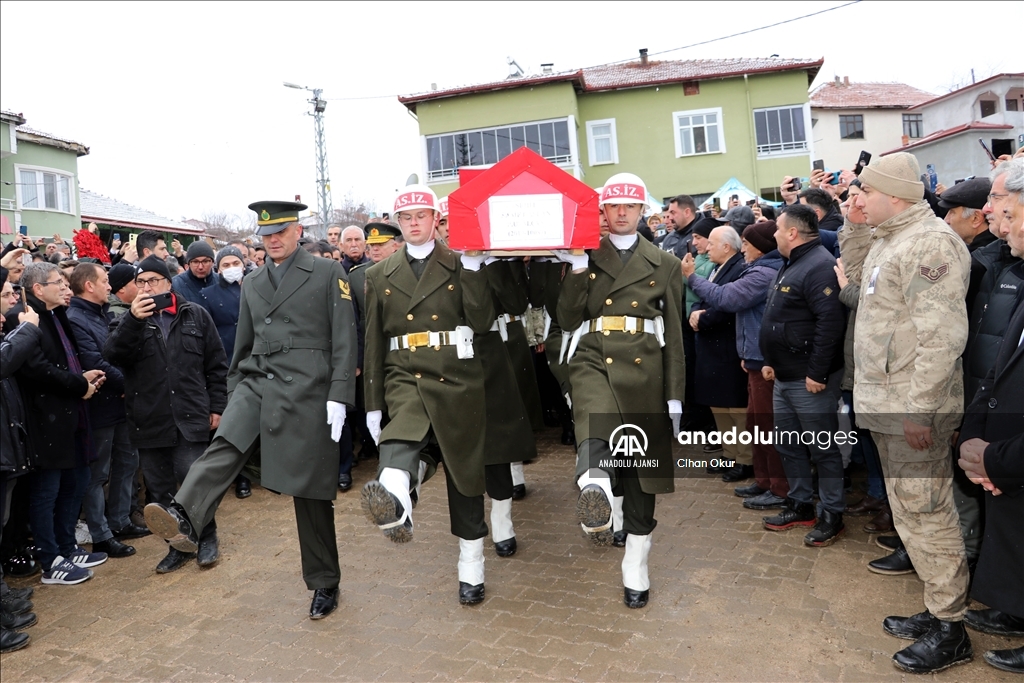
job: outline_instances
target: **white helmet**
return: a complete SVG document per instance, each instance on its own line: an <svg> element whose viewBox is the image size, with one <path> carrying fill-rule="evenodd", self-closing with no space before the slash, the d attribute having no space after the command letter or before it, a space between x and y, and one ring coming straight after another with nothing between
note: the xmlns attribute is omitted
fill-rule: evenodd
<svg viewBox="0 0 1024 683"><path fill-rule="evenodd" d="M438 209L442 217L446 217L449 213L448 198L446 195L445 197L438 199Z"/></svg>
<svg viewBox="0 0 1024 683"><path fill-rule="evenodd" d="M403 211L407 211L417 209L428 209L438 211L438 202L435 192L425 185L410 185L401 189L394 202L393 214L396 214Z"/></svg>
<svg viewBox="0 0 1024 683"><path fill-rule="evenodd" d="M629 173L618 173L609 178L601 190L599 206L607 204L641 204L649 208L648 196L646 185L637 175Z"/></svg>

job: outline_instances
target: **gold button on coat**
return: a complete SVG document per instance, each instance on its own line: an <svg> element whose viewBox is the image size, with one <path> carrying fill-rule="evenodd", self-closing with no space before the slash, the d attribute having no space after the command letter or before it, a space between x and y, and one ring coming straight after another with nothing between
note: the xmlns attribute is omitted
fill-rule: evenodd
<svg viewBox="0 0 1024 683"><path fill-rule="evenodd" d="M421 373L415 373L415 378L420 379L422 377Z"/></svg>
<svg viewBox="0 0 1024 683"><path fill-rule="evenodd" d="M605 300L605 305L612 305L613 302L610 298Z"/></svg>
<svg viewBox="0 0 1024 683"><path fill-rule="evenodd" d="M389 289L385 289L384 293L386 294L384 295L389 295L391 294L391 290Z"/></svg>
<svg viewBox="0 0 1024 683"><path fill-rule="evenodd" d="M597 279L596 278L596 274L591 272L589 276L591 280Z"/></svg>
<svg viewBox="0 0 1024 683"><path fill-rule="evenodd" d="M411 320L410 321L414 319L414 315L412 314L407 314L407 320Z"/></svg>
<svg viewBox="0 0 1024 683"><path fill-rule="evenodd" d="M654 280L653 280L649 282L649 286L654 287L656 283L655 282Z"/></svg>
<svg viewBox="0 0 1024 683"><path fill-rule="evenodd" d="M450 291L454 291L455 287L453 284L449 284L451 285L448 285L448 290Z"/></svg>
<svg viewBox="0 0 1024 683"><path fill-rule="evenodd" d="M635 364L640 365L642 361L642 359L640 358L636 358L635 360Z"/></svg>
<svg viewBox="0 0 1024 683"><path fill-rule="evenodd" d="M437 316L436 314L431 316L431 319L435 321L438 320L438 314Z"/></svg>
<svg viewBox="0 0 1024 683"><path fill-rule="evenodd" d="M613 359L611 357L607 357L605 362L607 363L605 364L611 364L613 363Z"/></svg>
<svg viewBox="0 0 1024 683"><path fill-rule="evenodd" d="M638 303L637 301L633 301L632 303L631 301L631 307L636 308L638 307Z"/></svg>

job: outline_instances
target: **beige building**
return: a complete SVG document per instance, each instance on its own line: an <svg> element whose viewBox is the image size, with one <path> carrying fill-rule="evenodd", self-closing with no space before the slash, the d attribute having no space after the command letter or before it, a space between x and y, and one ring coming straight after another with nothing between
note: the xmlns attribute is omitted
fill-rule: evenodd
<svg viewBox="0 0 1024 683"><path fill-rule="evenodd" d="M911 140L923 137L924 131L920 114L911 114L907 111L915 105L933 98L933 94L899 83L850 83L848 77L841 79L837 76L835 81L825 83L814 90L810 98L814 159L823 159L828 169L854 168L862 149L876 155L902 145L904 135Z"/></svg>

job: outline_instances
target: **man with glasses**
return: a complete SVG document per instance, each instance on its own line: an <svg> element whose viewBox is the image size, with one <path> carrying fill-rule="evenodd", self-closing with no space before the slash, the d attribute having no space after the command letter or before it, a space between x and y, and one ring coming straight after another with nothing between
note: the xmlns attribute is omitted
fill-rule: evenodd
<svg viewBox="0 0 1024 683"><path fill-rule="evenodd" d="M186 254L186 269L172 279L172 289L193 304L202 302L201 290L215 283L214 266L214 251L208 243L202 240L197 240L188 246Z"/></svg>
<svg viewBox="0 0 1024 683"><path fill-rule="evenodd" d="M172 291L170 274L164 261L152 255L140 263L136 279L138 292L129 312L121 317L110 333L103 348L103 358L123 371L124 376L128 430L132 444L137 448L146 486L154 501L167 506L193 464L208 446L211 431L218 427L227 402L227 358L214 322L206 310ZM156 568L157 573L168 573L179 569L195 556L200 567L212 566L220 557L215 522L212 518L202 529L197 552L182 552L172 547ZM153 297L168 294L169 301L159 301Z"/></svg>
<svg viewBox="0 0 1024 683"><path fill-rule="evenodd" d="M17 325L19 313L29 307L38 315L42 340L16 375L19 384L25 391L26 426L37 470L29 475L29 516L39 561L43 568L42 583L73 585L87 581L93 574L88 568L106 562L107 554L89 553L75 543L75 525L91 475L87 459L90 434L84 400L91 398L105 379L102 370L83 371L73 330L64 309L67 285L56 265L42 262L28 265L22 277L26 301L7 312L5 326L7 333Z"/></svg>

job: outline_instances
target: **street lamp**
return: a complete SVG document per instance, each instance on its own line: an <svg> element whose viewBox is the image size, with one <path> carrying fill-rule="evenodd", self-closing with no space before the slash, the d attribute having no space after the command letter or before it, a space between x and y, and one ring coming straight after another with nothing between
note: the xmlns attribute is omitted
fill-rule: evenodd
<svg viewBox="0 0 1024 683"><path fill-rule="evenodd" d="M317 165L318 204L318 212L323 230L327 228L332 212L332 206L324 135L323 116L328 102L322 98L322 88L312 88L284 81L284 86L289 88L309 91L313 94L313 98L307 101L313 106L313 111L310 115L314 116Z"/></svg>

